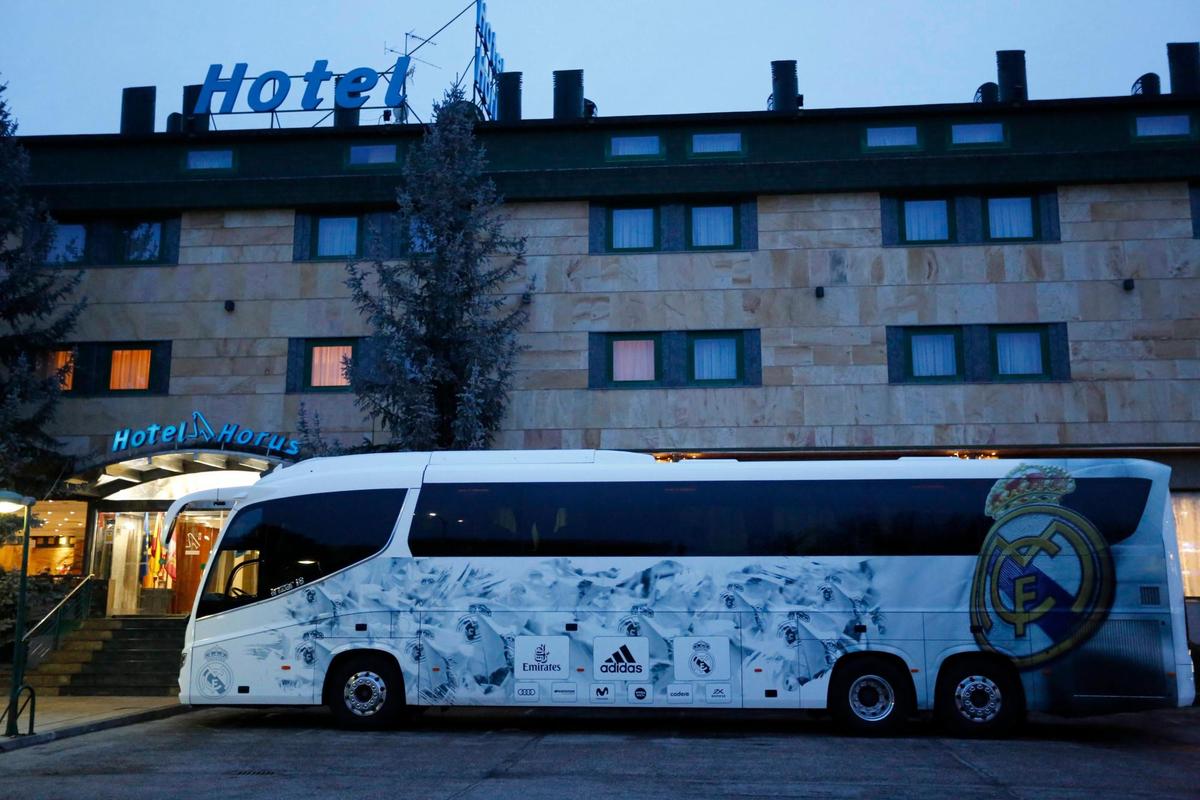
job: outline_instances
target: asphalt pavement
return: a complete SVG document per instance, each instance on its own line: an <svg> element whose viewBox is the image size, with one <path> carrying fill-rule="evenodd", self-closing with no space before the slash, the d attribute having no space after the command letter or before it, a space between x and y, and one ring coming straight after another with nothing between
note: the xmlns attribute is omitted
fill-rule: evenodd
<svg viewBox="0 0 1200 800"><path fill-rule="evenodd" d="M81 736L0 754L0 798L336 798L486 798L628 800L639 798L922 798L1200 798L1200 708L1077 720L1035 718L1017 738L995 741L946 739L931 723L918 723L902 738L876 740L839 736L828 720L767 714L627 712L611 714L541 711L432 710L394 731L364 734L339 731L322 709L212 709Z"/></svg>

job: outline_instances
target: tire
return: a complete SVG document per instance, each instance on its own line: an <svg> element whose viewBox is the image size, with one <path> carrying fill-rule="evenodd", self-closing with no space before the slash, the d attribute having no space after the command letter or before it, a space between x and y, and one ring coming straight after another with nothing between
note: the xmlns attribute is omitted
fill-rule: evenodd
<svg viewBox="0 0 1200 800"><path fill-rule="evenodd" d="M838 726L847 734L872 736L895 735L904 729L913 710L913 703L910 678L893 660L875 656L867 656L853 659L835 670L830 686L829 705Z"/></svg>
<svg viewBox="0 0 1200 800"><path fill-rule="evenodd" d="M394 725L404 709L405 699L402 675L394 660L388 656L376 653L366 653L344 659L328 673L326 687L328 705L338 725L350 730L380 730Z"/></svg>
<svg viewBox="0 0 1200 800"><path fill-rule="evenodd" d="M970 738L988 738L1005 736L1012 732L1024 716L1023 693L1014 669L1000 662L989 659L972 658L957 660L941 670L938 678L935 705L936 712L943 726L953 735Z"/></svg>

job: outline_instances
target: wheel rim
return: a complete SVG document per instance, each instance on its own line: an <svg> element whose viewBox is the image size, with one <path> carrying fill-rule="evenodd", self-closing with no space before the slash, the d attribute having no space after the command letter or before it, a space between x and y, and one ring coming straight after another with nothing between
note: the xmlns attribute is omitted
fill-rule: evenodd
<svg viewBox="0 0 1200 800"><path fill-rule="evenodd" d="M864 675L857 678L851 685L849 691L849 704L854 715L861 720L868 722L880 722L893 713L896 702L895 693L889 682L878 675Z"/></svg>
<svg viewBox="0 0 1200 800"><path fill-rule="evenodd" d="M386 702L388 690L384 679L379 675L370 671L360 671L351 675L345 684L343 696L346 707L354 715L363 717L370 716L378 712Z"/></svg>
<svg viewBox="0 0 1200 800"><path fill-rule="evenodd" d="M980 724L990 722L997 718L1003 709L1003 696L998 684L986 676L978 675L971 675L963 678L957 685L954 694L955 706L961 717L971 722Z"/></svg>

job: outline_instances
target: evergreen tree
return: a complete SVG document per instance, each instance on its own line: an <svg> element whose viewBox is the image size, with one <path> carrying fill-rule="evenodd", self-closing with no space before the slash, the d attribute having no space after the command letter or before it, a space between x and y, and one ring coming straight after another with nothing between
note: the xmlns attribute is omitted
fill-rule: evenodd
<svg viewBox="0 0 1200 800"><path fill-rule="evenodd" d="M489 444L506 410L515 359L522 348L516 336L527 320L532 282L515 297L509 288L524 264L525 240L504 235L500 199L492 181L485 176L486 155L474 135L477 109L463 99L462 88L454 87L434 109L434 120L407 158L394 222L409 246L404 259L348 265L349 283L355 302L372 327L366 368L349 371L358 405L390 434L390 447L405 450L486 448Z"/></svg>
<svg viewBox="0 0 1200 800"><path fill-rule="evenodd" d="M66 367L57 372L47 370L49 353L62 343L74 326L84 302L71 300L82 274L47 265L54 236L54 224L42 207L28 196L25 188L29 175L28 156L15 138L16 124L11 117L0 86L0 487L36 492L46 489L35 477L34 463L41 458L53 459L57 443L45 430L56 410Z"/></svg>

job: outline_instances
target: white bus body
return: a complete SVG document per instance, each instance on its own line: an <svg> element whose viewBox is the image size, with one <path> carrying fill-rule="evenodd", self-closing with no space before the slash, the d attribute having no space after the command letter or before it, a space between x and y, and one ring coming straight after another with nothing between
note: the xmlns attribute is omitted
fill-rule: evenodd
<svg viewBox="0 0 1200 800"><path fill-rule="evenodd" d="M961 732L1002 730L1027 710L1090 713L1192 704L1194 685L1184 626L1181 578L1165 466L1138 460L963 460L948 458L826 462L655 461L651 456L607 451L483 452L364 455L310 460L276 471L244 490L215 547L186 634L179 700L192 704L330 704L348 723L371 726L404 705L830 709L856 730L889 730L910 712L935 708Z"/></svg>

